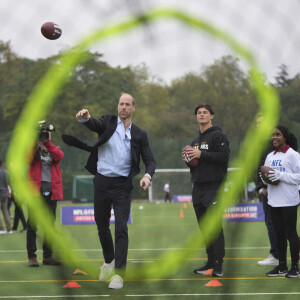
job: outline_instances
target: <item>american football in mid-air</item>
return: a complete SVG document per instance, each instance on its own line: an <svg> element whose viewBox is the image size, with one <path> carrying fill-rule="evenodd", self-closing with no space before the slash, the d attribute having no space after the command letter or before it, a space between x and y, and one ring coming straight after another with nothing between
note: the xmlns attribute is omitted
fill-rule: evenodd
<svg viewBox="0 0 300 300"><path fill-rule="evenodd" d="M41 27L41 32L44 37L50 40L54 40L58 39L61 35L62 34L62 30L58 24L51 22L45 22Z"/></svg>

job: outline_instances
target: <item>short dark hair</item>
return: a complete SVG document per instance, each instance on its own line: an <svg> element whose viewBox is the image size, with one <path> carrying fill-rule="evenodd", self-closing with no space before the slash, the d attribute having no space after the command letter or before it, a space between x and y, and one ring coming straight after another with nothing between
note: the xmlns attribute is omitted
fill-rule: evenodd
<svg viewBox="0 0 300 300"><path fill-rule="evenodd" d="M194 115L197 115L197 111L201 108L203 108L207 109L210 113L210 114L214 115L214 112L211 106L212 105L206 104L199 104L195 109L194 113L196 114Z"/></svg>

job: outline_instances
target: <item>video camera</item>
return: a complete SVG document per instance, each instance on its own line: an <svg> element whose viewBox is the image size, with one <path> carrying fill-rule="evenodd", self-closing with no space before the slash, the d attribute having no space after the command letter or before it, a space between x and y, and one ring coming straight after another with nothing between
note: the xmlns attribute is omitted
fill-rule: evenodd
<svg viewBox="0 0 300 300"><path fill-rule="evenodd" d="M49 140L49 132L55 131L55 126L51 124L47 125L45 120L37 122L39 123L39 135L38 140L44 142Z"/></svg>

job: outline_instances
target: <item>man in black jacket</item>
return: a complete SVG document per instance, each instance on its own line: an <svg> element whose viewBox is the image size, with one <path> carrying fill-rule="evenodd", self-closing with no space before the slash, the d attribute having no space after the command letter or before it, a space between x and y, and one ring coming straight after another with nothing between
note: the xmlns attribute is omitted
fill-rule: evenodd
<svg viewBox="0 0 300 300"><path fill-rule="evenodd" d="M155 171L155 161L151 150L149 144L147 133L132 123L132 116L135 109L135 100L130 94L122 94L119 100L118 107L118 116L111 115L107 114L98 119L91 117L87 109L80 110L76 115L85 126L91 130L98 133L99 139L92 148L82 144L76 146L80 148L91 152L86 168L95 175L94 180L94 213L104 257L104 263L101 268L99 280L104 281L109 278L112 272L113 268L115 268L116 275L111 278L109 288L118 289L123 287L123 277L125 276L128 248L128 231L127 224L130 212L132 184L133 177L139 173L140 155L146 167L146 172L140 182L140 186L145 190L149 188L151 184L151 179ZM115 249L109 225L110 226L111 207L114 209L115 219Z"/></svg>
<svg viewBox="0 0 300 300"><path fill-rule="evenodd" d="M218 190L227 172L230 151L228 139L219 127L211 125L214 117L214 112L212 108L209 104L200 104L195 109L195 114L200 129L198 135L191 144L192 148L186 151L182 149L182 158L186 161L185 152L190 160L198 159L199 163L196 167L189 166L192 177L193 188L192 195L193 205L199 225L209 207L217 203L215 198ZM209 269L213 269L212 276L223 276L222 264L225 253L225 245L223 231L222 229L210 244L205 240L206 251L208 256L208 260L206 264L198 269L193 271L197 274L201 274ZM203 233L205 238L205 226L199 228Z"/></svg>

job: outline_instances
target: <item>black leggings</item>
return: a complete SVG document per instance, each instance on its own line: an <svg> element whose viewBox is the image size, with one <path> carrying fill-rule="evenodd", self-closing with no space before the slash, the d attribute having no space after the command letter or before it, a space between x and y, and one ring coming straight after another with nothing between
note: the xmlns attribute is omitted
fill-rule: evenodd
<svg viewBox="0 0 300 300"><path fill-rule="evenodd" d="M297 229L296 224L297 226L297 210L298 206L292 206L288 207L270 207L270 211L273 225L276 233L278 246L278 253L279 261L280 265L287 265L287 239L289 242L290 250L292 265L297 265L299 260L299 247Z"/></svg>

